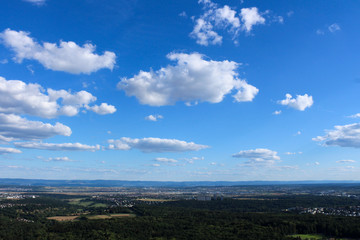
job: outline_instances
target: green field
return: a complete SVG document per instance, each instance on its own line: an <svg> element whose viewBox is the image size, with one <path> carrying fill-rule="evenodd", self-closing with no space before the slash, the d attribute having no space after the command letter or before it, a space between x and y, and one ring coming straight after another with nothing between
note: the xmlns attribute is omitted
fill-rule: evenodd
<svg viewBox="0 0 360 240"><path fill-rule="evenodd" d="M296 235L291 235L291 237L299 237L303 240L316 240L327 239L324 236L316 234L294 234Z"/></svg>
<svg viewBox="0 0 360 240"><path fill-rule="evenodd" d="M80 198L78 199L73 199L69 200L69 203L73 205L76 205L84 207L108 207L108 205L103 203L97 203L94 201L90 201L83 199L85 198Z"/></svg>

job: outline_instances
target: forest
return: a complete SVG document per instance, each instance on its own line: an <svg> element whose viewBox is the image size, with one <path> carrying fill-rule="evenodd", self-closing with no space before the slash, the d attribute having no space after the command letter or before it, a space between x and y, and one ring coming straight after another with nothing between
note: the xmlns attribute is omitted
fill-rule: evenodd
<svg viewBox="0 0 360 240"><path fill-rule="evenodd" d="M360 239L360 217L339 216L319 214L301 214L295 211L286 211L290 208L329 207L340 209L360 205L359 199L330 196L289 196L247 199L215 198L209 201L187 200L168 201L147 203L138 201L131 207L114 206L103 200L97 200L88 196L72 196L57 194L44 194L34 198L28 198L16 200L8 200L4 199L0 201L0 240L15 240L36 239L40 240L105 239L113 240L118 239L249 239L305 239L302 234L310 234L320 236L316 239ZM72 217L71 220L62 221L56 220L56 216L65 216Z"/></svg>

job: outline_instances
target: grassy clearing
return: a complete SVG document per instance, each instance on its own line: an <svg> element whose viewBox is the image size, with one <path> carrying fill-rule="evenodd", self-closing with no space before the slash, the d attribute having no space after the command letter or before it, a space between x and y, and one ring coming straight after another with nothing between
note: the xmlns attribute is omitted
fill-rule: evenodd
<svg viewBox="0 0 360 240"><path fill-rule="evenodd" d="M83 198L77 198L79 199L74 199L68 200L69 202L69 204L76 205L84 207L106 207L109 205L102 203L97 203L93 201L87 201Z"/></svg>
<svg viewBox="0 0 360 240"><path fill-rule="evenodd" d="M110 216L114 218L114 217L118 218L119 217L134 217L137 215L133 214L122 213L118 214L110 214Z"/></svg>
<svg viewBox="0 0 360 240"><path fill-rule="evenodd" d="M102 203L94 203L96 204L92 204L91 207L106 207L109 205Z"/></svg>
<svg viewBox="0 0 360 240"><path fill-rule="evenodd" d="M100 215L85 215L87 219L94 220L102 219L119 218L123 218L134 217L137 215L133 214L124 213L120 213L118 214ZM62 221L71 221L78 220L76 219L80 216L76 215L78 216L73 215L75 216L58 216L48 217L47 219L51 220Z"/></svg>
<svg viewBox="0 0 360 240"><path fill-rule="evenodd" d="M107 219L114 218L135 217L135 215L133 214L111 214L109 215L99 215L87 216L87 218L91 220L98 219Z"/></svg>
<svg viewBox="0 0 360 240"><path fill-rule="evenodd" d="M55 216L51 217L46 218L50 220L63 221L72 221L79 217L80 216Z"/></svg>
<svg viewBox="0 0 360 240"><path fill-rule="evenodd" d="M112 217L108 215L94 215L92 216L87 216L87 218L91 220L100 219L109 219Z"/></svg>
<svg viewBox="0 0 360 240"><path fill-rule="evenodd" d="M154 202L166 202L173 201L175 200L167 199L163 199L147 198L140 198L142 199L137 199L138 201L151 202L149 201Z"/></svg>
<svg viewBox="0 0 360 240"><path fill-rule="evenodd" d="M317 234L294 234L296 235L291 235L291 237L299 237L303 240L319 240L324 239L324 236Z"/></svg>

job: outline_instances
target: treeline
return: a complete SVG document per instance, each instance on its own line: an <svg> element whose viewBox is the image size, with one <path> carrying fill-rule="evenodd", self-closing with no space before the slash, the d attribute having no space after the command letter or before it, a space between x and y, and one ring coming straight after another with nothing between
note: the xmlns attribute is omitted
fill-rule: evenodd
<svg viewBox="0 0 360 240"><path fill-rule="evenodd" d="M27 206L32 213L26 217L26 211L20 207L0 210L0 240L7 240L46 240L91 240L146 239L232 239L260 240L265 239L296 239L289 236L295 234L322 234L327 237L360 239L360 217L344 217L288 213L279 211L287 206L291 207L295 204L305 206L313 201L311 208L315 205L340 207L350 203L354 204L359 203L348 198L308 197L291 197L275 200L234 200L230 199L211 201L188 201L166 202L156 205L137 205L129 210L138 216L134 218L117 218L101 220L90 220L84 215L78 221L68 222L57 222L53 220L48 220L40 214L35 219L33 215L37 207L47 210L46 206L51 206L53 210L60 209L68 203L54 199L39 199L27 200L29 205ZM113 212L124 211L124 208L113 209ZM27 222L23 220L33 218L35 222ZM19 218L19 210L23 212Z"/></svg>
<svg viewBox="0 0 360 240"><path fill-rule="evenodd" d="M339 197L333 196L311 196L307 195L305 196L291 196L269 197L262 197L251 199L243 199L239 200L228 198L223 200L213 201L198 201L194 200L180 201L174 201L166 202L161 205L163 207L169 206L170 207L181 207L188 208L218 210L242 212L278 212L288 208L297 207L311 208L318 207L333 207L360 206L360 200L352 198Z"/></svg>

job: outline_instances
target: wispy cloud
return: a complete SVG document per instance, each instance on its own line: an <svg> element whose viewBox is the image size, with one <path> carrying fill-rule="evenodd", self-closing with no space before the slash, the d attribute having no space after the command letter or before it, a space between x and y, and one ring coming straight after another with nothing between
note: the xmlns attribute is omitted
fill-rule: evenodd
<svg viewBox="0 0 360 240"><path fill-rule="evenodd" d="M4 154L15 153L23 153L19 150L14 148L8 148L0 147L0 154Z"/></svg>
<svg viewBox="0 0 360 240"><path fill-rule="evenodd" d="M93 151L100 150L100 146L98 145L93 146L79 143L52 143L32 142L15 142L14 144L15 146L20 148L35 149L43 150L60 151Z"/></svg>
<svg viewBox="0 0 360 240"><path fill-rule="evenodd" d="M12 114L6 114L0 113L0 140L5 140L9 141L18 140L33 140L49 138L58 135L69 136L73 133L69 127L57 122L54 126L48 123L44 123L39 121L30 121L26 119L16 115Z"/></svg>
<svg viewBox="0 0 360 240"><path fill-rule="evenodd" d="M356 161L354 160L338 160L340 161L336 161L336 163L356 163Z"/></svg>
<svg viewBox="0 0 360 240"><path fill-rule="evenodd" d="M207 148L210 146L197 144L193 142L188 142L175 139L148 138L137 139L137 138L133 139L125 137L117 140L112 139L108 141L109 143L109 149L119 150L123 150L138 149L143 152L179 152L192 151L196 151Z"/></svg>
<svg viewBox="0 0 360 240"><path fill-rule="evenodd" d="M328 28L328 30L332 33L337 32L335 31L340 31L341 30L341 26L340 28L339 24L335 23L333 24L331 24Z"/></svg>
<svg viewBox="0 0 360 240"><path fill-rule="evenodd" d="M250 160L246 163L251 164L273 164L281 158L278 156L276 151L273 151L268 149L258 148L260 149L248 150L244 150L232 155L233 157L238 158L242 158Z"/></svg>
<svg viewBox="0 0 360 240"><path fill-rule="evenodd" d="M311 140L316 141L322 142L326 146L332 146L349 147L360 148L360 123L355 123L353 124L345 125L341 125L335 126L333 130L326 130L327 134L323 136L319 136Z"/></svg>
<svg viewBox="0 0 360 240"><path fill-rule="evenodd" d="M46 160L45 161L49 162L53 161L58 162L73 162L75 161L67 157L51 157Z"/></svg>
<svg viewBox="0 0 360 240"><path fill-rule="evenodd" d="M32 4L37 6L41 6L45 4L46 2L46 0L24 0L22 1L28 2Z"/></svg>

